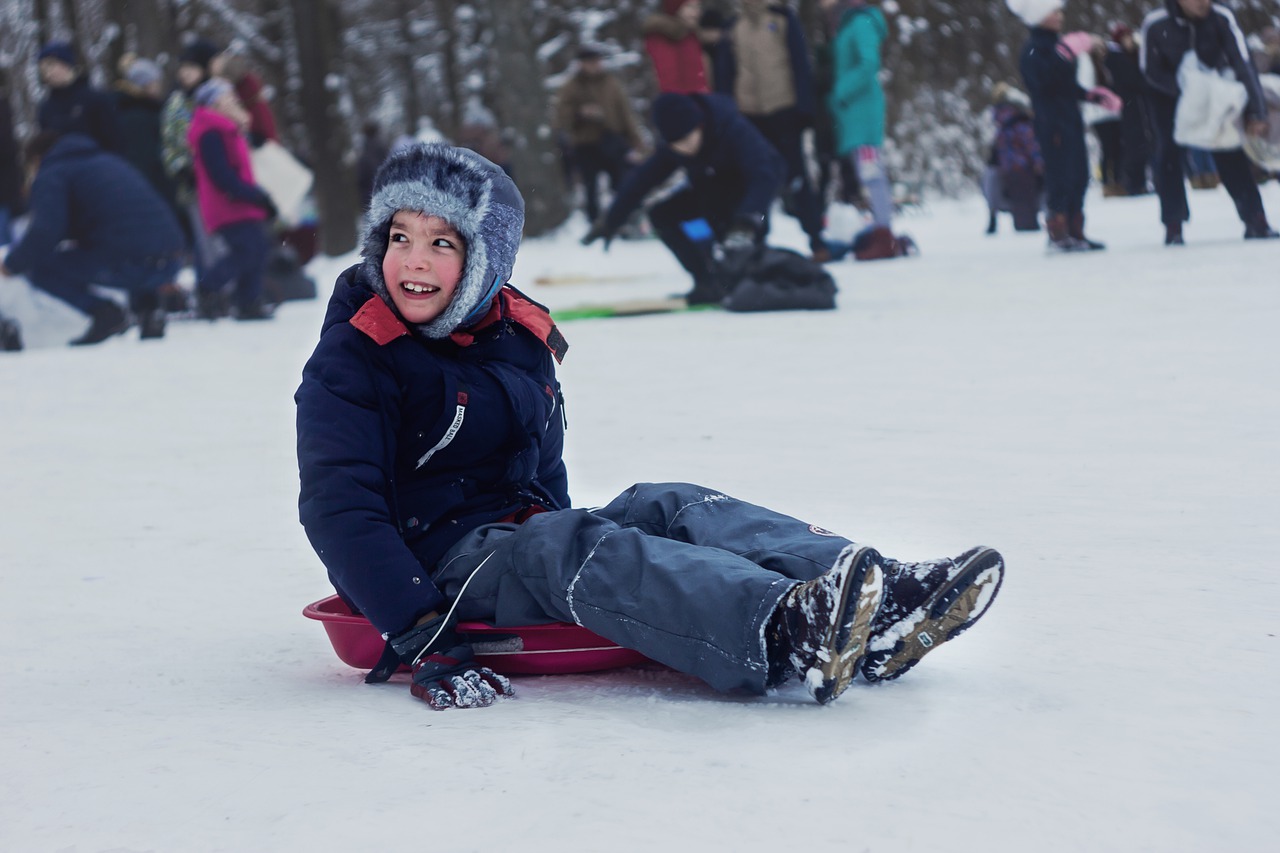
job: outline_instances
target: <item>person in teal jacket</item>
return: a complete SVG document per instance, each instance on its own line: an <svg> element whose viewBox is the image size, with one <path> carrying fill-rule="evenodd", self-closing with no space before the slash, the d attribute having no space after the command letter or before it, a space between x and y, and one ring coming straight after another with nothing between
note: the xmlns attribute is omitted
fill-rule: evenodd
<svg viewBox="0 0 1280 853"><path fill-rule="evenodd" d="M881 67L881 46L887 34L887 24L881 10L864 0L821 0L821 8L830 17L835 35L831 47L833 70L833 85L827 101L834 122L837 156L851 158L868 195L873 221L878 228L889 229L893 211L892 194L880 153L885 131L885 96L878 77Z"/></svg>

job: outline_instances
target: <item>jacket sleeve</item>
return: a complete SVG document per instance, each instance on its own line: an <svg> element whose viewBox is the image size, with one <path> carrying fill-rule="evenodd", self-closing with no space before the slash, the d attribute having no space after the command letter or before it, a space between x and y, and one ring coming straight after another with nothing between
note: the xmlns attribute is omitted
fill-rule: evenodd
<svg viewBox="0 0 1280 853"><path fill-rule="evenodd" d="M199 136L199 153L207 174L216 187L230 198L252 204L261 204L264 199L264 192L255 185L243 181L231 165L225 146L217 131L210 130Z"/></svg>
<svg viewBox="0 0 1280 853"><path fill-rule="evenodd" d="M392 509L395 425L399 419L399 401L379 392L375 377L387 368L375 368L372 357L362 350L372 344L347 323L328 328L303 372L303 380L294 398L297 404L297 440L300 483L299 513L308 538L327 569L332 581L382 633L396 634L409 627L418 617L441 607L446 600L402 538ZM381 388L399 388L399 383L387 372Z"/></svg>
<svg viewBox="0 0 1280 853"><path fill-rule="evenodd" d="M1218 16L1217 21L1224 31L1223 35L1224 49L1237 79L1245 86L1248 97L1245 113L1247 118L1266 121L1268 116L1268 110L1256 67L1253 63L1243 34L1233 13L1225 7L1214 5L1211 10Z"/></svg>
<svg viewBox="0 0 1280 853"><path fill-rule="evenodd" d="M1078 100L1084 100L1088 94L1078 81L1078 66L1076 60L1064 58L1056 49L1043 48L1038 45L1027 54L1024 70L1028 88L1039 91L1042 96L1051 97L1065 96Z"/></svg>
<svg viewBox="0 0 1280 853"><path fill-rule="evenodd" d="M628 173L606 215L606 227L612 233L618 230L633 210L640 205L651 191L665 180L675 171L679 164L678 157L668 148L662 146L646 160Z"/></svg>
<svg viewBox="0 0 1280 853"><path fill-rule="evenodd" d="M807 42L804 37L802 24L795 12L788 7L781 7L787 19L787 35L789 55L793 76L796 99L795 109L808 121L812 121L816 113L815 84L813 69Z"/></svg>
<svg viewBox="0 0 1280 853"><path fill-rule="evenodd" d="M13 247L5 259L5 266L14 273L25 272L37 259L52 255L60 242L73 236L68 233L70 225L70 189L68 178L63 169L46 167L41 169L32 185L29 203L29 225L20 242Z"/></svg>
<svg viewBox="0 0 1280 853"><path fill-rule="evenodd" d="M1156 13L1151 13L1144 20L1140 40L1139 65L1147 84L1157 91L1175 97L1179 94L1176 81L1176 69L1173 65L1173 59L1162 50L1163 32L1169 21Z"/></svg>
<svg viewBox="0 0 1280 853"><path fill-rule="evenodd" d="M735 96L736 76L737 68L732 26L726 26L722 31L722 37L716 45L712 55L712 63L714 91L731 97Z"/></svg>

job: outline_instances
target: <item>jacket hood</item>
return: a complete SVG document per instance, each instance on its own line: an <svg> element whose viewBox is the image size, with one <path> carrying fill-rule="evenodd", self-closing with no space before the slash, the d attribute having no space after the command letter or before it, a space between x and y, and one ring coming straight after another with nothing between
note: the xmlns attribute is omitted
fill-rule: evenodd
<svg viewBox="0 0 1280 853"><path fill-rule="evenodd" d="M70 133L63 136L53 145L45 156L45 161L68 159L95 155L102 151L99 145L89 136L78 133Z"/></svg>
<svg viewBox="0 0 1280 853"><path fill-rule="evenodd" d="M473 151L440 143L410 145L393 153L377 171L367 214L362 245L365 276L376 293L395 311L382 271L382 261L388 247L390 222L396 211L407 210L441 217L456 229L466 243L466 259L452 301L439 316L427 323L409 326L426 338L441 339L481 318L490 300L510 278L524 225L524 201L514 183L499 167Z"/></svg>

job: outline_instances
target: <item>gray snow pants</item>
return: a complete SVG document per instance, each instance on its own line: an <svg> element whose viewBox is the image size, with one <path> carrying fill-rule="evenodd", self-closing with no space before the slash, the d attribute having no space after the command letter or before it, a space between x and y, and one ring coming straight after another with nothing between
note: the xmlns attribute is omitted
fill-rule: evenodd
<svg viewBox="0 0 1280 853"><path fill-rule="evenodd" d="M780 597L799 581L810 580L830 569L849 540L790 517L693 484L636 484L603 508L557 510L536 515L522 524L489 524L471 531L441 558L432 580L453 601L471 578L455 611L460 620L481 620L507 626L563 621L576 623L620 645L703 680L716 689L764 693L768 671L763 635Z"/></svg>

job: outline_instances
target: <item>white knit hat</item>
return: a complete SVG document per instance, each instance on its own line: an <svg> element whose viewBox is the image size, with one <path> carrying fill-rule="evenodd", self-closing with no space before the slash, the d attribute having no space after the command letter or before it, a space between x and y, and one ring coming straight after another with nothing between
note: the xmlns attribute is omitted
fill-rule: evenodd
<svg viewBox="0 0 1280 853"><path fill-rule="evenodd" d="M1039 24L1053 12L1064 7L1066 0L1006 0L1009 9L1028 26L1035 26Z"/></svg>

